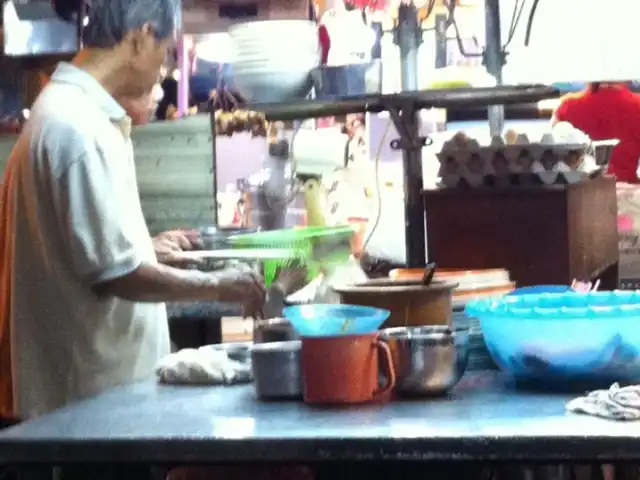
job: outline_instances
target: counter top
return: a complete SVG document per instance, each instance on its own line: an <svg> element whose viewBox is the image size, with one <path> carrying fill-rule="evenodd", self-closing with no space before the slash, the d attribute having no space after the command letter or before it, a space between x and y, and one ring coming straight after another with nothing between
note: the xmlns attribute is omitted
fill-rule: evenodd
<svg viewBox="0 0 640 480"><path fill-rule="evenodd" d="M0 462L121 462L128 461L162 463L168 462L326 461L331 460L537 460L556 461L582 459L605 461L640 460L640 430L637 422L621 423L565 413L564 406L569 396L515 392L498 372L469 373L450 398L366 406L340 410L312 408L301 403L260 403L255 400L251 385L224 387L175 387L145 383L119 388L0 433Z"/></svg>

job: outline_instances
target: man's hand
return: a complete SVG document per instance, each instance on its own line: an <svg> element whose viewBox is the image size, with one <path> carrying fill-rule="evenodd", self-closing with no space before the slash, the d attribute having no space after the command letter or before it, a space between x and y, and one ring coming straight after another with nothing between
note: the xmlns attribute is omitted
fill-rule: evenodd
<svg viewBox="0 0 640 480"><path fill-rule="evenodd" d="M190 264L197 264L201 261L191 258L186 258L180 255L181 252L190 250L201 249L203 245L201 237L198 231L192 230L171 230L173 231L164 232L153 238L154 249L159 262L164 264L176 266Z"/></svg>
<svg viewBox="0 0 640 480"><path fill-rule="evenodd" d="M257 319L263 317L263 309L266 299L267 292L262 278L248 266L240 266L212 274L216 277L215 288L215 299L222 302L237 303L241 304L243 308L243 317L250 317Z"/></svg>

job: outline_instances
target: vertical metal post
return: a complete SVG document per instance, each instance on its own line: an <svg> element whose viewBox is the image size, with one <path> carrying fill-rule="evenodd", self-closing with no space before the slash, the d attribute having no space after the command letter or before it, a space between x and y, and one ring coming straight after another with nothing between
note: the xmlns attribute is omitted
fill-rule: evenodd
<svg viewBox="0 0 640 480"><path fill-rule="evenodd" d="M403 161L405 208L405 232L406 262L409 268L424 267L426 263L426 248L425 209L422 197L423 183L422 160L422 144L420 140L420 120L419 111L410 103L403 107L400 116L404 128L400 131L405 141L413 143L409 149L406 145L403 149Z"/></svg>
<svg viewBox="0 0 640 480"><path fill-rule="evenodd" d="M447 57L448 53L447 49L448 45L446 30L447 30L447 15L441 14L436 14L435 19L435 69L443 68L447 66Z"/></svg>
<svg viewBox="0 0 640 480"><path fill-rule="evenodd" d="M423 182L422 163L422 147L414 145L410 148L403 147L403 162L405 205L405 232L406 262L409 267L420 267L426 264L425 240L425 215L422 197ZM402 0L398 10L398 18L394 33L394 42L400 49L401 83L401 91L418 91L418 50L422 42L422 31L418 21L418 12L414 3L410 0ZM410 102L399 113L404 129L398 133L405 136L405 140L416 141L420 136L420 114Z"/></svg>
<svg viewBox="0 0 640 480"><path fill-rule="evenodd" d="M502 45L501 32L500 9L499 0L485 0L485 44L484 61L487 71L495 78L498 85L503 84L502 71L505 61ZM488 107L488 114L490 133L492 136L497 135L501 135L504 127L504 108L501 104Z"/></svg>
<svg viewBox="0 0 640 480"><path fill-rule="evenodd" d="M412 1L407 2L403 0L398 9L398 18L395 30L395 42L398 46L400 51L401 73L401 85L402 91L414 91L418 90L418 51L419 47L422 42L422 32L418 20L418 13L416 7Z"/></svg>

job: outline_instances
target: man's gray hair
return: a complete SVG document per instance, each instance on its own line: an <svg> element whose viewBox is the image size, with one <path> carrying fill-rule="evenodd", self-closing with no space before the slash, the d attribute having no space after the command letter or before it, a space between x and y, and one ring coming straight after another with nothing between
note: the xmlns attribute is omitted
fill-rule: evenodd
<svg viewBox="0 0 640 480"><path fill-rule="evenodd" d="M83 43L85 47L110 48L120 43L128 32L141 28L146 23L150 24L157 39L162 40L173 34L181 25L181 14L182 7L181 0L91 0L88 20L83 32Z"/></svg>

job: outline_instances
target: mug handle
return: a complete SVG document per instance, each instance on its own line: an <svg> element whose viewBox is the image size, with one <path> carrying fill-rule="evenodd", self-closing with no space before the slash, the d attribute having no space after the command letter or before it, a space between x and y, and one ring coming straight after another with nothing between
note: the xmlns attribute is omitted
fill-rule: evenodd
<svg viewBox="0 0 640 480"><path fill-rule="evenodd" d="M375 399L376 398L383 396L390 392L395 387L396 381L396 374L393 362L392 352L388 344L384 340L377 339L375 343L376 347L380 353L382 353L383 366L385 375L387 379L386 385L377 389L374 394Z"/></svg>

